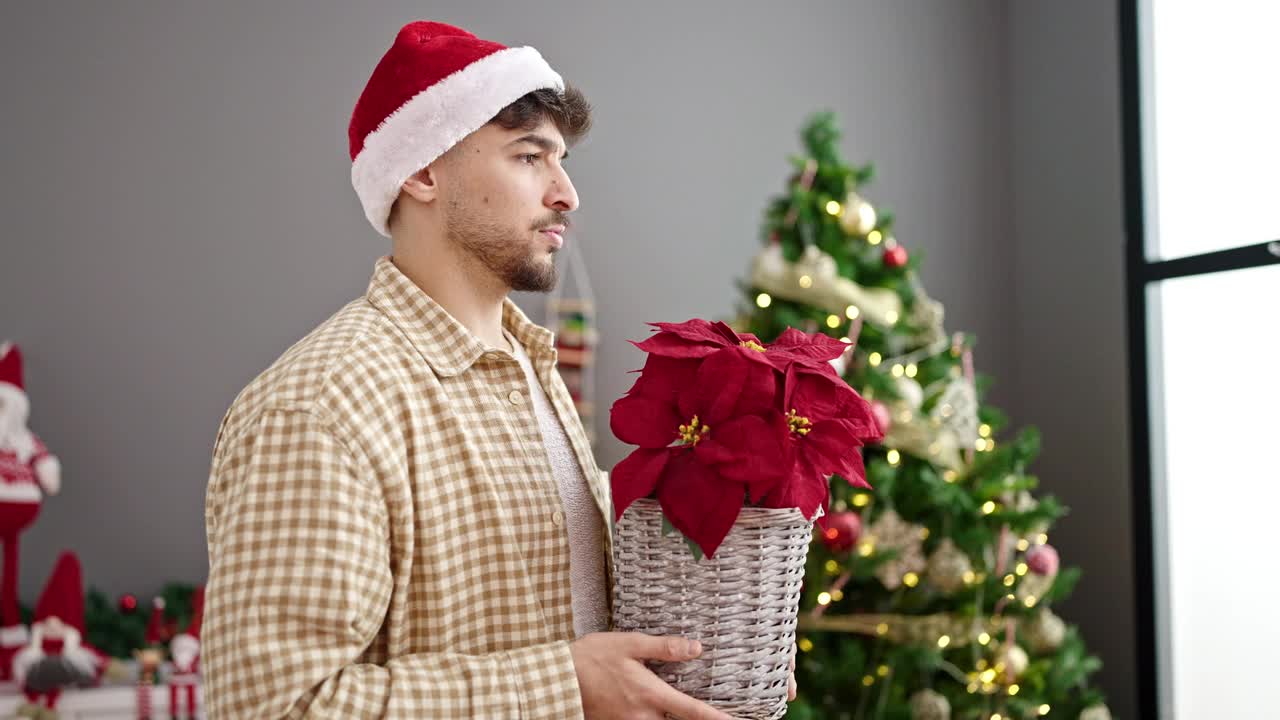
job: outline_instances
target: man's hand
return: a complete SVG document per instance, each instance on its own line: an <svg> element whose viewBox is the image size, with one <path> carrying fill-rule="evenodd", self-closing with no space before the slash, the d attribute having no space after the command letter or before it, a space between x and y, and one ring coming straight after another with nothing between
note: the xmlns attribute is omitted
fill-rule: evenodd
<svg viewBox="0 0 1280 720"><path fill-rule="evenodd" d="M730 716L706 704L677 691L659 678L644 665L644 660L675 662L692 660L701 654L700 643L675 636L653 636L641 633L603 632L588 634L572 642L570 648L579 682L585 717L589 720L638 720L642 718L660 720L670 716L684 720L734 720Z"/></svg>

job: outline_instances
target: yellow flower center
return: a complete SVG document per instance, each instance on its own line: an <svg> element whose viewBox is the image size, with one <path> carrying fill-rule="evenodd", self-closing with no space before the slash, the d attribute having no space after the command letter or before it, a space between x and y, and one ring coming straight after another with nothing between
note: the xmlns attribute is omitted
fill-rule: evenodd
<svg viewBox="0 0 1280 720"><path fill-rule="evenodd" d="M744 341L740 342L740 346L759 352L766 352L766 349L764 347L753 341Z"/></svg>
<svg viewBox="0 0 1280 720"><path fill-rule="evenodd" d="M810 432L812 424L809 418L798 415L796 409L792 408L786 415L790 431L804 436Z"/></svg>
<svg viewBox="0 0 1280 720"><path fill-rule="evenodd" d="M696 414L688 424L681 424L679 427L680 438L683 443L692 446L696 445L710 429L710 425L700 424L698 417Z"/></svg>

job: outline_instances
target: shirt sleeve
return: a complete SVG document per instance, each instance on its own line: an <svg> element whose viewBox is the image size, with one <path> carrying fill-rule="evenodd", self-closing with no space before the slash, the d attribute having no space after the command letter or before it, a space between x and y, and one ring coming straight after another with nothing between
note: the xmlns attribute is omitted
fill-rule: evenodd
<svg viewBox="0 0 1280 720"><path fill-rule="evenodd" d="M443 652L407 654L380 664L359 661L376 638L388 610L393 586L388 510L380 490L326 421L308 409L265 412L253 429L217 449L205 507L210 559L202 642L204 695L209 720L251 718L485 718L547 720L582 717L580 692L568 643L562 641L479 655Z"/></svg>

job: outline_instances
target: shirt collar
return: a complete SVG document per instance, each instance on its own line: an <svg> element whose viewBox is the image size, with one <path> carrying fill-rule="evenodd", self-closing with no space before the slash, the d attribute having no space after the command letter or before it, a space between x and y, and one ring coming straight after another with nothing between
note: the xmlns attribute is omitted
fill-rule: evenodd
<svg viewBox="0 0 1280 720"><path fill-rule="evenodd" d="M365 297L396 326L438 375L454 376L470 368L489 348L397 268L387 255L377 260ZM524 346L530 357L537 360L549 355L554 362L556 354L553 333L531 321L509 297L503 300L502 324Z"/></svg>

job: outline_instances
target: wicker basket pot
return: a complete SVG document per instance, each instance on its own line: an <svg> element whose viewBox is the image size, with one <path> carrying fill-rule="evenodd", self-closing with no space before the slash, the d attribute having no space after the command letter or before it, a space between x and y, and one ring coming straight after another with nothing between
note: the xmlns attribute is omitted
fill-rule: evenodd
<svg viewBox="0 0 1280 720"><path fill-rule="evenodd" d="M794 650L798 608L813 523L798 510L745 507L713 558L695 560L680 534L664 535L661 508L655 499L640 499L631 504L614 526L615 585L613 593L615 630L679 636L701 641L704 651L696 660L672 663L652 662L649 668L677 690L744 720L774 720L786 713L790 661Z"/></svg>

